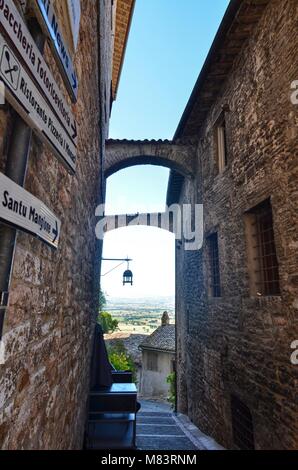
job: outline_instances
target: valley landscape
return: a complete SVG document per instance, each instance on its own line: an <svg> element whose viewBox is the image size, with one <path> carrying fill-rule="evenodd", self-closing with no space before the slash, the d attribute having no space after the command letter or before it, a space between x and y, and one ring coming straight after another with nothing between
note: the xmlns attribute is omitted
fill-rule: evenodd
<svg viewBox="0 0 298 470"><path fill-rule="evenodd" d="M174 297L163 297L141 298L130 299L128 298L109 298L107 295L107 303L105 309L111 314L113 318L118 320L119 324L119 327L118 331L125 333L140 334L151 334L161 323L161 317L164 311L167 311L170 317L170 322L175 324L175 301Z"/></svg>

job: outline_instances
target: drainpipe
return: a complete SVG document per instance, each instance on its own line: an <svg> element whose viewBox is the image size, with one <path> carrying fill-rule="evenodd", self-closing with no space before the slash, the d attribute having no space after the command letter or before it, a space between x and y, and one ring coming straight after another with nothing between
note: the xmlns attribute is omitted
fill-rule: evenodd
<svg viewBox="0 0 298 470"><path fill-rule="evenodd" d="M19 185L23 187L25 181L27 166L31 144L32 130L16 112L12 126L12 132L10 138L5 171L6 176ZM9 289L11 280L14 256L16 243L17 231L7 225L0 224L0 339L2 338L5 315L8 306L9 296ZM32 36L40 52L43 53L45 38L36 20L32 19L27 23Z"/></svg>

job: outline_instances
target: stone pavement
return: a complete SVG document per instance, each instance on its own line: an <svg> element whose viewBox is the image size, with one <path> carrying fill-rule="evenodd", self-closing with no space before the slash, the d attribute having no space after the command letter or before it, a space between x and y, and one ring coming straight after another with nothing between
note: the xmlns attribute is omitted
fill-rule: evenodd
<svg viewBox="0 0 298 470"><path fill-rule="evenodd" d="M186 416L180 414L176 414L172 412L169 404L148 400L141 400L142 409L137 416L137 447L141 450L219 450L223 448L216 443L213 439L205 435L194 426Z"/></svg>

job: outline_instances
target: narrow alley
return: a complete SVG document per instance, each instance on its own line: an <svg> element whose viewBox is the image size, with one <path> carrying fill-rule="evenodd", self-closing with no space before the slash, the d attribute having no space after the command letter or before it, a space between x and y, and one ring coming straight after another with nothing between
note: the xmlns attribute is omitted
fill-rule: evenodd
<svg viewBox="0 0 298 470"><path fill-rule="evenodd" d="M152 454L146 451L179 455L179 451L206 453L209 459L239 459L265 451L298 451L298 218L297 192L298 182L298 0L46 0L0 0L0 451L57 451L72 451L86 462L103 454Z"/></svg>

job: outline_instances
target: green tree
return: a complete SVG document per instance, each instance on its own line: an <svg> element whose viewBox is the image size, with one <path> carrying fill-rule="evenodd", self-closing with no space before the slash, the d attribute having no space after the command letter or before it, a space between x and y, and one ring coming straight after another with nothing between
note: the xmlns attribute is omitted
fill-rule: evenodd
<svg viewBox="0 0 298 470"><path fill-rule="evenodd" d="M100 288L99 297L99 312L102 312L106 306L106 297L103 291Z"/></svg>
<svg viewBox="0 0 298 470"><path fill-rule="evenodd" d="M104 334L111 333L112 333L118 329L118 321L115 319L113 319L110 313L104 311L99 314L98 319L99 324L102 326L103 332Z"/></svg>
<svg viewBox="0 0 298 470"><path fill-rule="evenodd" d="M108 347L108 352L109 360L116 370L121 371L132 371L132 376L134 383L137 380L136 367L131 356L127 352L123 341L116 341L113 345Z"/></svg>
<svg viewBox="0 0 298 470"><path fill-rule="evenodd" d="M173 373L169 374L169 375L166 380L169 385L170 385L169 390L169 395L168 400L170 404L171 402L172 408L175 408L176 398L176 375L174 371Z"/></svg>

